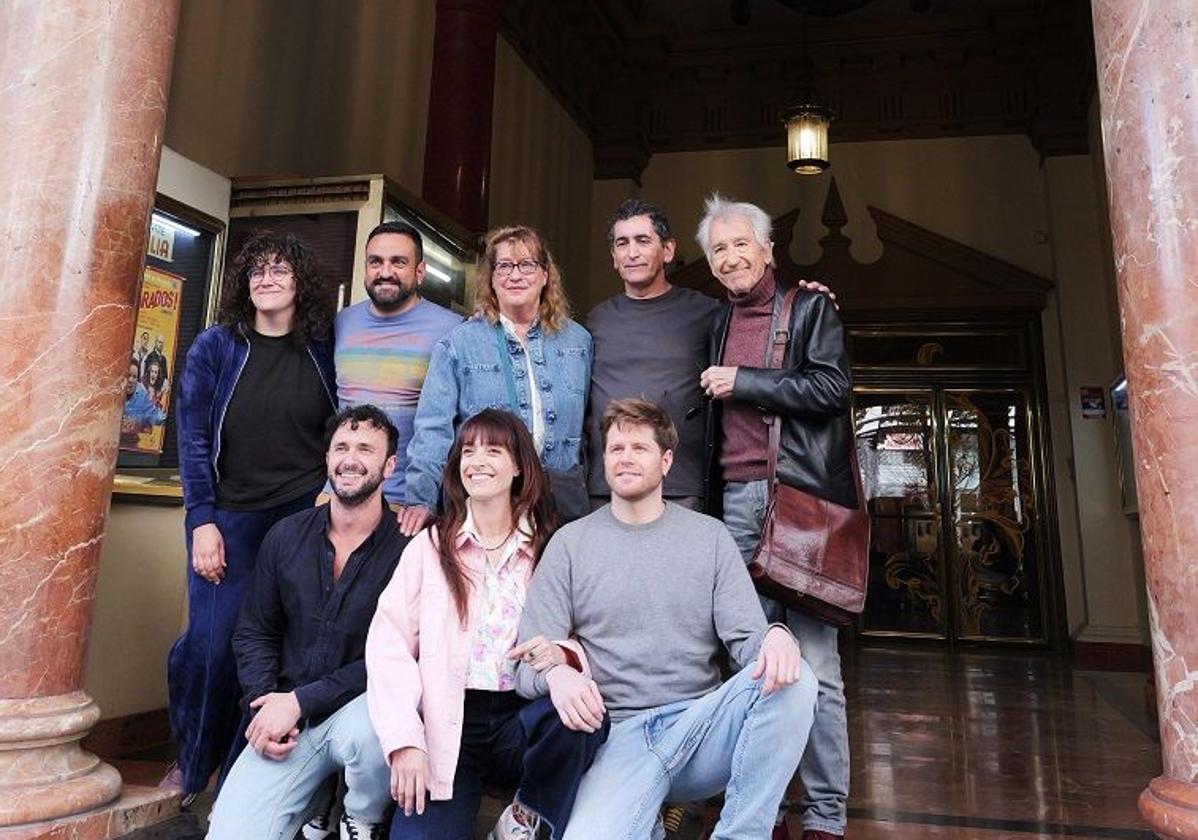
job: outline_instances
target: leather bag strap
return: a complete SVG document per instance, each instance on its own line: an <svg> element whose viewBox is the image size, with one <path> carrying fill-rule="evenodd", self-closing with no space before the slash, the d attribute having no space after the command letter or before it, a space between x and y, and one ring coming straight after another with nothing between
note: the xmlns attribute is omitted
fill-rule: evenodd
<svg viewBox="0 0 1198 840"><path fill-rule="evenodd" d="M780 309L776 310L771 324L768 368L781 369L784 362L786 350L791 338L791 327L794 305L799 289L795 286L787 290ZM767 450L768 478L771 496L776 483L777 463L780 446L780 436L781 418L776 414L764 414L762 420L770 425Z"/></svg>

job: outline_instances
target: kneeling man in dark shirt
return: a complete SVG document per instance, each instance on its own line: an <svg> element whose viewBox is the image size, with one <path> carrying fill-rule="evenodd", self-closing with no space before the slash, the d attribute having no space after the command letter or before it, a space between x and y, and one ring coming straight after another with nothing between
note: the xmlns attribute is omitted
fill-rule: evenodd
<svg viewBox="0 0 1198 840"><path fill-rule="evenodd" d="M366 686L365 641L379 595L390 579L407 541L384 506L380 486L395 468L397 432L385 414L372 405L344 409L330 421L326 438L327 475L333 492L331 503L291 515L274 526L263 542L233 641L244 701L254 715L245 734L248 744L230 771L213 810L208 840L254 837L288 840L298 831L314 794L329 775L344 769L347 788L340 838L376 838L390 802L390 772L369 721L364 694Z"/></svg>

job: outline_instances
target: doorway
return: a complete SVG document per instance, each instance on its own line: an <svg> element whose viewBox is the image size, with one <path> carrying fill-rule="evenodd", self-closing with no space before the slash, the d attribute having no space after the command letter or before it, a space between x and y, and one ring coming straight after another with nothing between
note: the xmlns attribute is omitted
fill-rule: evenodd
<svg viewBox="0 0 1198 840"><path fill-rule="evenodd" d="M1043 479L1045 457L1037 325L1028 320L1021 324L898 326L850 327L855 379L853 419L872 527L868 597L858 630L866 636L904 636L944 640L947 644L996 642L1047 645L1052 641L1051 557L1047 526L1050 517Z"/></svg>

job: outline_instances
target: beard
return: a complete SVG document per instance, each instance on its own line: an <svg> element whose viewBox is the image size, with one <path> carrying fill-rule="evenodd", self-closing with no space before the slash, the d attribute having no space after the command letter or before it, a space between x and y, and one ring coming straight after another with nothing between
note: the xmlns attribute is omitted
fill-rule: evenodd
<svg viewBox="0 0 1198 840"><path fill-rule="evenodd" d="M335 475L330 477L330 485L335 496L345 507L357 507L368 501L383 482L382 470L375 473L366 472L362 483L353 490L343 490L338 486Z"/></svg>
<svg viewBox="0 0 1198 840"><path fill-rule="evenodd" d="M388 284L383 288L379 288L377 283L372 283L366 287L367 295L376 308L382 312L389 312L397 310L403 306L415 293L415 287L407 287L397 282L393 284Z"/></svg>

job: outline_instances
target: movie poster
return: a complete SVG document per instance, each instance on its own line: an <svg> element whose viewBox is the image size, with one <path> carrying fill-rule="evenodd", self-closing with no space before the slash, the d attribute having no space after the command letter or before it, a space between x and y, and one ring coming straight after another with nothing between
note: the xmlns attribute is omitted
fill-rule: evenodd
<svg viewBox="0 0 1198 840"><path fill-rule="evenodd" d="M121 427L120 448L129 451L156 455L162 452L175 368L175 356L184 278L152 267L146 267L138 297L138 310L134 344L125 379L125 404Z"/></svg>

